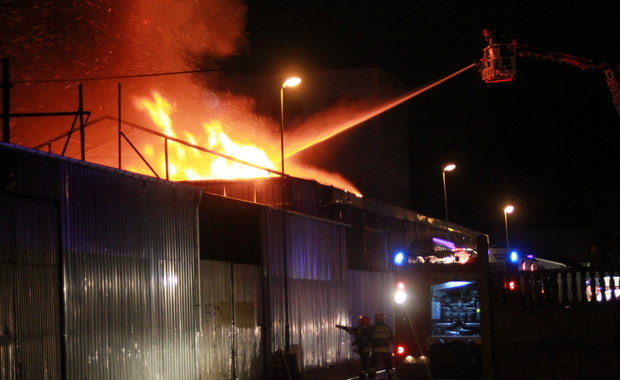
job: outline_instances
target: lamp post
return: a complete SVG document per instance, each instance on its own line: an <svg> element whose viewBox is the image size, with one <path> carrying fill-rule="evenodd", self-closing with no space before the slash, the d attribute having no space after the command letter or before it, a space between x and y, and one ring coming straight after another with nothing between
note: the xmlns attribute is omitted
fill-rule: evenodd
<svg viewBox="0 0 620 380"><path fill-rule="evenodd" d="M452 163L448 163L442 167L443 188L444 192L445 217L446 222L448 222L449 221L448 216L448 205L447 201L446 180L446 172L450 172L454 170L456 167L456 165Z"/></svg>
<svg viewBox="0 0 620 380"><path fill-rule="evenodd" d="M288 280L287 240L286 235L286 190L284 144L284 90L289 87L293 87L298 85L301 83L301 79L297 77L292 77L285 80L282 84L280 90L280 142L281 164L281 206L283 254L284 278L284 303L285 325L285 329L284 333L285 337L285 352L286 356L285 360L288 360L288 356L290 353L290 336L289 313Z"/></svg>
<svg viewBox="0 0 620 380"><path fill-rule="evenodd" d="M504 211L505 228L506 240L506 247L508 248L510 247L508 233L508 221L507 214L509 214L513 212L514 210L514 206L510 205L509 205L504 208Z"/></svg>

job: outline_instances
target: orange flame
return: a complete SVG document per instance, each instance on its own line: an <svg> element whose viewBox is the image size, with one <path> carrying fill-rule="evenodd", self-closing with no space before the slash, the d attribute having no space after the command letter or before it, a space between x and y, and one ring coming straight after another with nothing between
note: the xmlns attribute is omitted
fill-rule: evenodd
<svg viewBox="0 0 620 380"><path fill-rule="evenodd" d="M194 148L173 142L168 154L168 170L170 179L179 180L252 178L268 176L268 172L248 165L194 149ZM215 119L210 122L204 122L201 127L205 134L202 138L186 131L182 139L193 145L200 146L205 146L209 149L263 168L274 170L274 164L263 150L255 146L235 142L224 132L222 124ZM154 92L151 98L141 98L136 100L135 104L139 109L147 111L152 120L162 133L170 137L177 138L171 115L176 108L158 93ZM143 146L145 156L158 163L157 168L163 172L167 169L164 154L156 152L152 145ZM138 168L131 168L131 170L150 174Z"/></svg>
<svg viewBox="0 0 620 380"><path fill-rule="evenodd" d="M266 177L273 174L262 168L277 172L276 165L281 162L281 157L273 149L267 151L256 145L244 144L236 141L224 131L224 126L221 121L217 120L202 123L201 130L205 133L201 138L185 130L185 136L177 136L171 115L175 112L175 107L158 93L154 92L151 98L139 98L135 102L137 108L146 111L161 133L173 138L179 138L193 145L206 147L210 150L235 159L252 164L253 166L246 165L240 162L210 153L204 152L176 142L169 143L167 168L170 180L227 179L252 178ZM340 175L290 162L287 166L287 173L301 178L311 178L319 182L332 185L360 196L360 191ZM166 172L165 152L158 152L152 144L144 144L142 151L149 161L157 162L157 169ZM129 170L151 175L146 169L134 167Z"/></svg>

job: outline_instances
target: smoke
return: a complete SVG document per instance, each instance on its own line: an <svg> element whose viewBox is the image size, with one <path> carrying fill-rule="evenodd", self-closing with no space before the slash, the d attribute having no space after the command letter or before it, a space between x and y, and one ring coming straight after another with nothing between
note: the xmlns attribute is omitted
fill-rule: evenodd
<svg viewBox="0 0 620 380"><path fill-rule="evenodd" d="M116 115L117 98L116 84L122 81L124 98L143 96L157 89L170 96L183 95L186 105L178 107L180 111L199 107L202 88L188 75L148 77L149 74L187 71L211 65L218 60L243 52L248 43L244 35L247 7L239 0L155 0L145 1L123 0L74 0L66 1L44 0L5 0L0 15L0 49L2 57L10 60L11 80L14 85L11 95L11 113L76 111L78 105L77 84L84 83L84 110L92 111L91 120L101 116ZM12 119L12 142L28 146L34 146L69 130L72 118ZM136 80L117 78L106 80L88 81L97 78L137 76L147 75ZM140 118L132 107L124 107L125 116ZM70 80L76 81L36 83L51 80ZM90 141L101 145L104 141Z"/></svg>
<svg viewBox="0 0 620 380"><path fill-rule="evenodd" d="M2 57L11 60L11 113L54 112L75 112L78 107L78 84L82 84L84 110L90 112L88 119L90 125L86 133L86 160L115 167L117 161L116 118L121 100L122 120L153 128L153 122L144 110L135 106L136 100L152 97L156 93L171 101L171 122L180 138L204 135L204 122L218 121L224 128L226 133L237 141L261 146L272 157L279 157L278 123L256 113L254 99L226 92L216 92L208 87L214 73L170 75L153 75L167 73L181 73L202 68L217 68L217 62L245 53L249 44L245 36L247 7L239 0L3 0L0 16L0 49ZM69 131L75 120L71 117L11 118L11 142L30 147L36 147ZM301 177L320 176L347 189L358 190L337 175L293 163L291 167ZM123 130L137 146L153 151L162 142L128 128ZM75 136L68 144L67 156L79 158L79 142ZM60 153L65 141L61 139L47 146L55 153ZM122 158L129 166L138 161L136 157ZM120 83L122 99L116 89Z"/></svg>
<svg viewBox="0 0 620 380"><path fill-rule="evenodd" d="M14 81L31 80L86 78L177 71L186 70L214 59L233 55L243 50L247 43L244 34L247 8L238 0L156 0L144 1L122 0L72 0L66 1L44 0L5 0L0 18L0 28L3 38L0 42L3 57L9 57L14 64L12 75Z"/></svg>

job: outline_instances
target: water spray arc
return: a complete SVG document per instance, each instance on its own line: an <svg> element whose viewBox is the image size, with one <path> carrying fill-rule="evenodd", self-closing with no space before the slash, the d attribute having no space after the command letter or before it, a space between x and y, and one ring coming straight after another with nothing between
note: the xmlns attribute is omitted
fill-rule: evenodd
<svg viewBox="0 0 620 380"><path fill-rule="evenodd" d="M333 127L320 132L311 139L298 139L294 142L289 142L288 146L285 153L285 158L288 158L298 153L329 139L370 119L399 105L417 96L472 68L476 66L476 62L465 67L434 82L422 88L406 94L401 97L378 106L364 113L362 113Z"/></svg>

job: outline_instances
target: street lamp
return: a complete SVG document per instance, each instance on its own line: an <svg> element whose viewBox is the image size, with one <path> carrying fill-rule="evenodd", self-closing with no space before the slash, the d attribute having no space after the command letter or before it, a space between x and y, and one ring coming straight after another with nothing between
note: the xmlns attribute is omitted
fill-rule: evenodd
<svg viewBox="0 0 620 380"><path fill-rule="evenodd" d="M442 169L443 185L444 195L445 215L445 219L447 223L448 221L448 205L447 200L446 181L446 177L445 173L453 171L456 167L456 165L452 163L447 163L449 164L444 165Z"/></svg>
<svg viewBox="0 0 620 380"><path fill-rule="evenodd" d="M280 123L281 121L280 130L280 137L281 159L281 174L283 181L285 172L284 167L284 92L285 88L291 87L295 87L301 83L301 79L298 77L290 77L283 82L280 89Z"/></svg>
<svg viewBox="0 0 620 380"><path fill-rule="evenodd" d="M301 82L301 79L297 77L290 77L283 82L280 89L280 123L280 142L281 164L281 194L282 226L283 257L284 275L284 301L285 323L285 352L286 356L285 360L288 360L288 356L290 353L290 336L289 313L288 280L287 246L286 233L286 190L284 143L284 92L285 88L298 86Z"/></svg>
<svg viewBox="0 0 620 380"><path fill-rule="evenodd" d="M509 205L504 208L504 211L505 226L506 242L506 247L508 248L510 247L508 235L508 223L507 214L509 214L513 212L514 210L514 206L510 205Z"/></svg>

